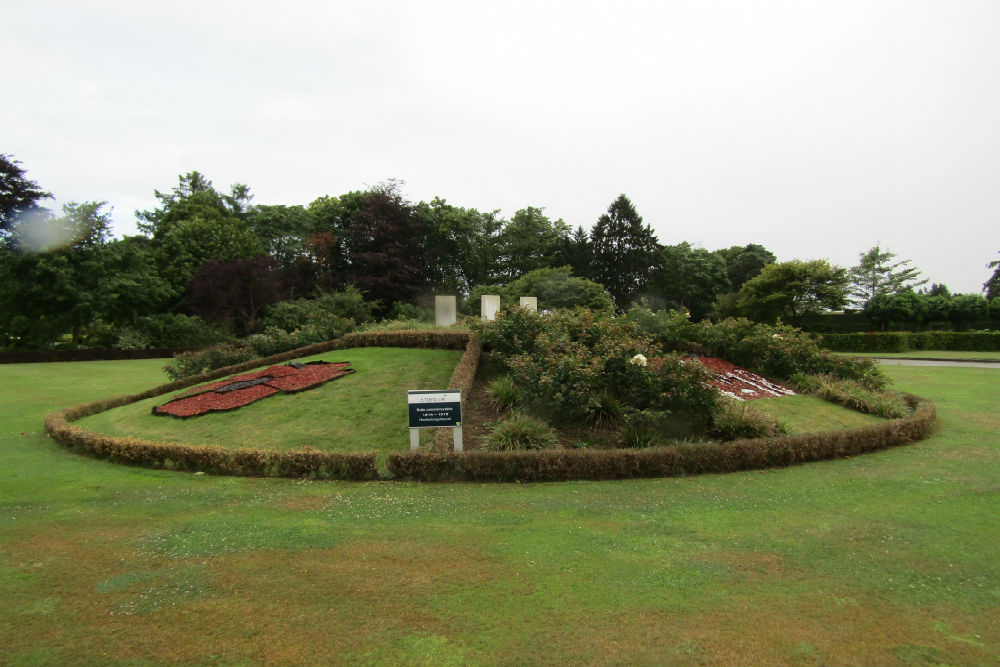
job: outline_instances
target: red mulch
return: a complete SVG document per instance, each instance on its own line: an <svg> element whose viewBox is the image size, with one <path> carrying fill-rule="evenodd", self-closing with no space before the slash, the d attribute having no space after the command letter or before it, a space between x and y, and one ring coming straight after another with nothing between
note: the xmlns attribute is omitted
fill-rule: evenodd
<svg viewBox="0 0 1000 667"><path fill-rule="evenodd" d="M740 401L794 395L795 391L783 384L773 381L721 359L709 357L694 357L714 374L712 384L723 394Z"/></svg>
<svg viewBox="0 0 1000 667"><path fill-rule="evenodd" d="M260 371L234 376L225 380L209 383L192 389L174 400L153 408L153 414L186 418L208 413L232 410L280 392L296 392L317 387L326 382L356 372L349 367L350 362L312 362L298 367L290 365L276 365Z"/></svg>

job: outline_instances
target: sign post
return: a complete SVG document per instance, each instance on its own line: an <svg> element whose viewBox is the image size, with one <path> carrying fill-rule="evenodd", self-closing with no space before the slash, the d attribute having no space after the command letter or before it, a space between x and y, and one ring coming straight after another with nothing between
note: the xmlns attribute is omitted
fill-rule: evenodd
<svg viewBox="0 0 1000 667"><path fill-rule="evenodd" d="M419 445L419 428L453 427L454 451L459 452L463 450L461 402L461 390L409 390L408 395L409 423L410 431L410 450L415 451Z"/></svg>

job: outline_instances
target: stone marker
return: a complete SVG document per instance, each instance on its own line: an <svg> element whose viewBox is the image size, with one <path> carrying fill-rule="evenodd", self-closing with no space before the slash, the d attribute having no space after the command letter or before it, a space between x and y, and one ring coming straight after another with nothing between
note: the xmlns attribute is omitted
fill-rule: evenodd
<svg viewBox="0 0 1000 667"><path fill-rule="evenodd" d="M435 326L449 326L456 323L457 317L456 296L435 296Z"/></svg>
<svg viewBox="0 0 1000 667"><path fill-rule="evenodd" d="M520 307L525 309L531 312L537 312L537 297L531 296L521 296L519 302Z"/></svg>
<svg viewBox="0 0 1000 667"><path fill-rule="evenodd" d="M500 295L482 295L481 300L481 318L486 321L492 321L495 317L500 308Z"/></svg>

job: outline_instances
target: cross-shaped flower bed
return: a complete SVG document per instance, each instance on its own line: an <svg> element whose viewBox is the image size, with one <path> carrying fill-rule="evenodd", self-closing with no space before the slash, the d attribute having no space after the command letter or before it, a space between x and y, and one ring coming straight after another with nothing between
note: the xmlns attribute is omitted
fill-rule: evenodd
<svg viewBox="0 0 1000 667"><path fill-rule="evenodd" d="M292 393L314 388L335 379L356 372L349 367L350 362L335 362L316 361L303 364L294 362L284 365L276 365L259 371L235 376L228 379L201 385L162 405L154 407L152 411L154 415L172 416L183 419L208 413L233 410L280 392Z"/></svg>

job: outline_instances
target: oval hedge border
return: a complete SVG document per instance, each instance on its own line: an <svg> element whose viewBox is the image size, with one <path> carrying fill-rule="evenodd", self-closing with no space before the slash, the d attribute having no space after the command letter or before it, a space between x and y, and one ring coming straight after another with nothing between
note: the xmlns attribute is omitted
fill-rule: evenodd
<svg viewBox="0 0 1000 667"><path fill-rule="evenodd" d="M566 449L516 452L450 452L451 431L439 429L430 450L390 454L386 461L393 480L501 482L527 482L666 477L731 472L793 465L813 461L853 456L924 439L933 431L936 421L936 407L928 400L907 394L905 398L914 411L907 417L857 429L706 444L665 446L639 450ZM320 451L310 448L281 451L178 444L109 436L91 432L71 423L86 416L259 367L334 350L368 346L466 349L448 385L470 396L481 353L480 342L463 332L398 331L355 334L165 384L141 393L93 402L46 415L45 429L57 441L74 450L122 464L229 475L354 480L383 480L376 467L376 452L341 453Z"/></svg>

